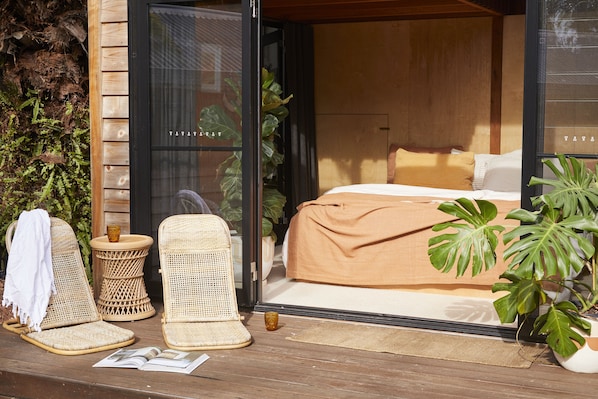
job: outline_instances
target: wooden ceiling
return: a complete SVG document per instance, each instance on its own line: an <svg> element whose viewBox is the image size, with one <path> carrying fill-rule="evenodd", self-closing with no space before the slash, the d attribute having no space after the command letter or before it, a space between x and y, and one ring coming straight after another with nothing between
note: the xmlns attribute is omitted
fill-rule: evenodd
<svg viewBox="0 0 598 399"><path fill-rule="evenodd" d="M319 23L351 22L385 20L424 19L473 17L496 16L525 13L525 0L262 0L262 10L264 18L275 20L314 24Z"/></svg>

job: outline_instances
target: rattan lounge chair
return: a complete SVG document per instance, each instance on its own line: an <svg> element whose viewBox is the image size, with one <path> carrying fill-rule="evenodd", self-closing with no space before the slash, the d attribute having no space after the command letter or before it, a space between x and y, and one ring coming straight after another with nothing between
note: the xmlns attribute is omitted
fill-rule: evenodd
<svg viewBox="0 0 598 399"><path fill-rule="evenodd" d="M20 324L16 318L3 323L4 328L19 334L25 340L50 352L63 355L76 355L96 352L118 348L129 345L135 342L135 337L132 331L111 324L102 320L95 303L92 291L88 282L77 239L70 225L58 218L51 218L51 236L52 264L57 293L51 297L47 312L40 326L42 331L33 331L26 325ZM6 244L9 251L16 222L13 222L6 231Z"/></svg>
<svg viewBox="0 0 598 399"><path fill-rule="evenodd" d="M158 240L163 289L164 312L162 318L162 330L164 339L168 347L181 350L201 350L238 348L250 345L252 337L242 322L238 309L234 281L230 233L225 221L218 216L209 214L188 214L170 216L161 223L158 230Z"/></svg>

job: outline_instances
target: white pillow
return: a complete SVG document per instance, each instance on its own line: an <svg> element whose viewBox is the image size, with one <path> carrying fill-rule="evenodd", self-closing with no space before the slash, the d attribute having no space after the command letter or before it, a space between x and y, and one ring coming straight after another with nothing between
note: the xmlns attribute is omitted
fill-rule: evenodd
<svg viewBox="0 0 598 399"><path fill-rule="evenodd" d="M483 186L483 182L487 167L487 163L493 158L499 156L494 154L474 154L474 174L472 182L472 190L481 190ZM457 149L451 149L451 154L459 154L464 151Z"/></svg>
<svg viewBox="0 0 598 399"><path fill-rule="evenodd" d="M493 154L475 154L474 157L475 164L474 171L474 177L472 182L472 186L473 190L479 190L483 189L483 184L485 175L487 170L488 164L493 158L499 157L499 155Z"/></svg>
<svg viewBox="0 0 598 399"><path fill-rule="evenodd" d="M512 152L498 156L493 157L487 161L486 170L483 181L482 189L505 192L519 192L521 189L521 165L522 159L521 154L521 150L517 150Z"/></svg>

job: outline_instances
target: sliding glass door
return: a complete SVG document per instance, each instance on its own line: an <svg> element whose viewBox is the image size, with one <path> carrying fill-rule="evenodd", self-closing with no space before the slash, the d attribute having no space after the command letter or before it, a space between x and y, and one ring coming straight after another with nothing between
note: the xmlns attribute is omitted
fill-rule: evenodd
<svg viewBox="0 0 598 399"><path fill-rule="evenodd" d="M255 176L259 138L258 103L256 93L259 86L257 60L258 39L257 30L257 10L252 3L240 1L130 1L131 145L131 231L153 236L156 242L159 223L170 215L185 213L208 213L220 215L229 221L232 234L235 265L235 280L241 304L255 303L255 276L253 272L260 250L254 243L259 240L256 211L260 190ZM160 296L161 290L157 245L155 243L145 271L148 288L153 296ZM231 182L235 185L233 198L229 196ZM228 127L217 123L229 119Z"/></svg>

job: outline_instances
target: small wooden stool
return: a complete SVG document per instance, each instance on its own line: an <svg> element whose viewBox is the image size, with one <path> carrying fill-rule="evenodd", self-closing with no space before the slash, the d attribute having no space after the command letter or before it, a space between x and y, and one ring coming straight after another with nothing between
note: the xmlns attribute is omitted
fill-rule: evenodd
<svg viewBox="0 0 598 399"><path fill-rule="evenodd" d="M121 235L119 242L109 242L107 236L97 237L91 240L90 244L98 259L102 263L103 275L100 293L97 303L99 312L106 321L129 321L147 318L155 315L155 310L147 293L144 281L143 267L145 259L153 242L152 236L133 235Z"/></svg>

